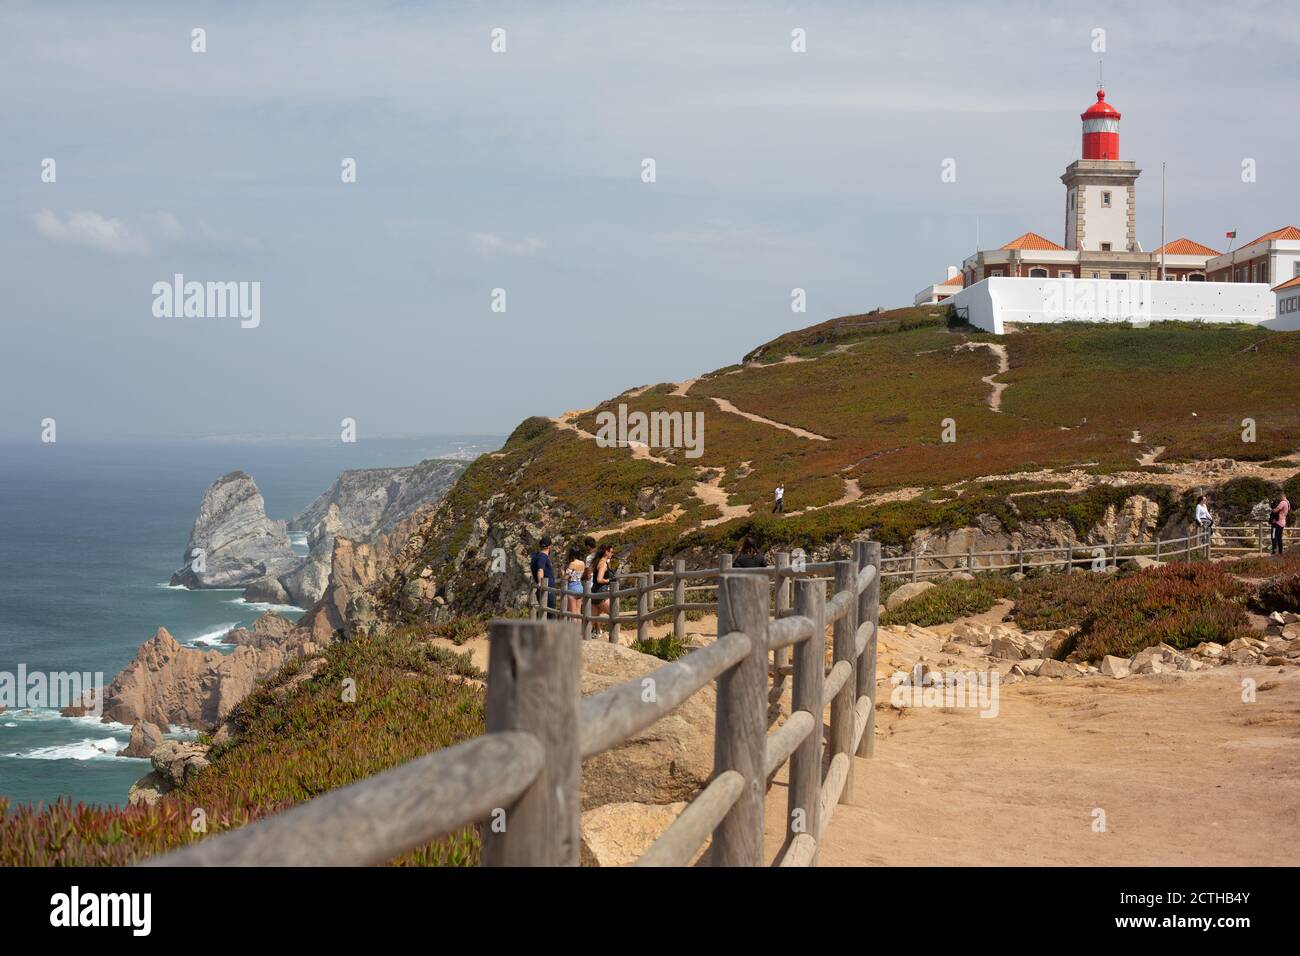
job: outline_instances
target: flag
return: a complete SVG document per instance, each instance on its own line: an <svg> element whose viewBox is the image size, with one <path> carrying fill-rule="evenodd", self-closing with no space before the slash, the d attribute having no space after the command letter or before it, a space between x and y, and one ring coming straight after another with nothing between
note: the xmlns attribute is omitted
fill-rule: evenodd
<svg viewBox="0 0 1300 956"><path fill-rule="evenodd" d="M1235 239L1237 236L1237 232L1234 230L1226 233L1225 236L1226 238Z"/></svg>

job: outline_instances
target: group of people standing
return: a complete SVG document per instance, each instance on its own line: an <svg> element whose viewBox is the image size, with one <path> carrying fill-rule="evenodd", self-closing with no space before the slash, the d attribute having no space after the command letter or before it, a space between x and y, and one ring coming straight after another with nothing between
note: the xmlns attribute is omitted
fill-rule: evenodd
<svg viewBox="0 0 1300 956"><path fill-rule="evenodd" d="M1269 519L1271 554L1282 554L1285 549L1285 531L1291 506L1285 491L1283 491L1278 501L1270 505ZM1214 528L1214 518L1208 508L1207 496L1201 495L1196 506L1195 519L1198 529L1208 535Z"/></svg>
<svg viewBox="0 0 1300 956"><path fill-rule="evenodd" d="M598 599L594 595L611 591L613 582L613 546L607 543L601 544L588 535L581 543L569 547L562 570L566 613L580 613L584 591L589 591L593 594L590 614L600 615L609 613L609 598ZM543 588L555 589L557 577L551 554L553 543L549 535L543 535L530 563L530 580L539 605L555 610L557 606L555 590L544 591Z"/></svg>

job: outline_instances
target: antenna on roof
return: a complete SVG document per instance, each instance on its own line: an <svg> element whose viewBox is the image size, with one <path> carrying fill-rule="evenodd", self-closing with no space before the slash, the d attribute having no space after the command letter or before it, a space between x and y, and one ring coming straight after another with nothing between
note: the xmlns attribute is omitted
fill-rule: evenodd
<svg viewBox="0 0 1300 956"><path fill-rule="evenodd" d="M1098 67L1098 89L1100 90L1104 88L1103 75L1103 59L1099 56Z"/></svg>

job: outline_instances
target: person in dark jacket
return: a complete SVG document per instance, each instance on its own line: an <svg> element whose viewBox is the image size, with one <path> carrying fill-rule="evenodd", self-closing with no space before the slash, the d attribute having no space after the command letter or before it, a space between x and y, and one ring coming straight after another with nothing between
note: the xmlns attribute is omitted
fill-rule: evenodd
<svg viewBox="0 0 1300 956"><path fill-rule="evenodd" d="M550 555L552 543L550 535L543 535L539 542L539 550L532 555L530 563L530 580L536 595L538 606L553 610L557 607L555 591L543 592L543 586L554 589L556 581L555 574Z"/></svg>

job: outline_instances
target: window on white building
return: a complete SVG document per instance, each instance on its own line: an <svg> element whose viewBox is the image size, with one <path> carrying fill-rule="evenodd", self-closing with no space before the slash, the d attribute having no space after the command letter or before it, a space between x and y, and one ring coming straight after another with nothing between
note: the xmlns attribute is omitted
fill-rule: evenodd
<svg viewBox="0 0 1300 956"><path fill-rule="evenodd" d="M1294 277L1300 277L1300 259L1294 263Z"/></svg>
<svg viewBox="0 0 1300 956"><path fill-rule="evenodd" d="M1102 208L1110 208L1112 204L1112 193L1109 191L1102 191Z"/></svg>
<svg viewBox="0 0 1300 956"><path fill-rule="evenodd" d="M1072 270L1059 269L1057 273L1057 278L1074 278Z"/></svg>
<svg viewBox="0 0 1300 956"><path fill-rule="evenodd" d="M1101 251L1106 252L1112 251L1112 244L1108 242L1102 242L1101 245Z"/></svg>
<svg viewBox="0 0 1300 956"><path fill-rule="evenodd" d="M1123 272L1110 272L1110 279L1115 280L1125 280L1128 278L1127 273Z"/></svg>
<svg viewBox="0 0 1300 956"><path fill-rule="evenodd" d="M1030 268L1029 277L1038 278L1044 278L1048 277L1048 270L1044 268Z"/></svg>

